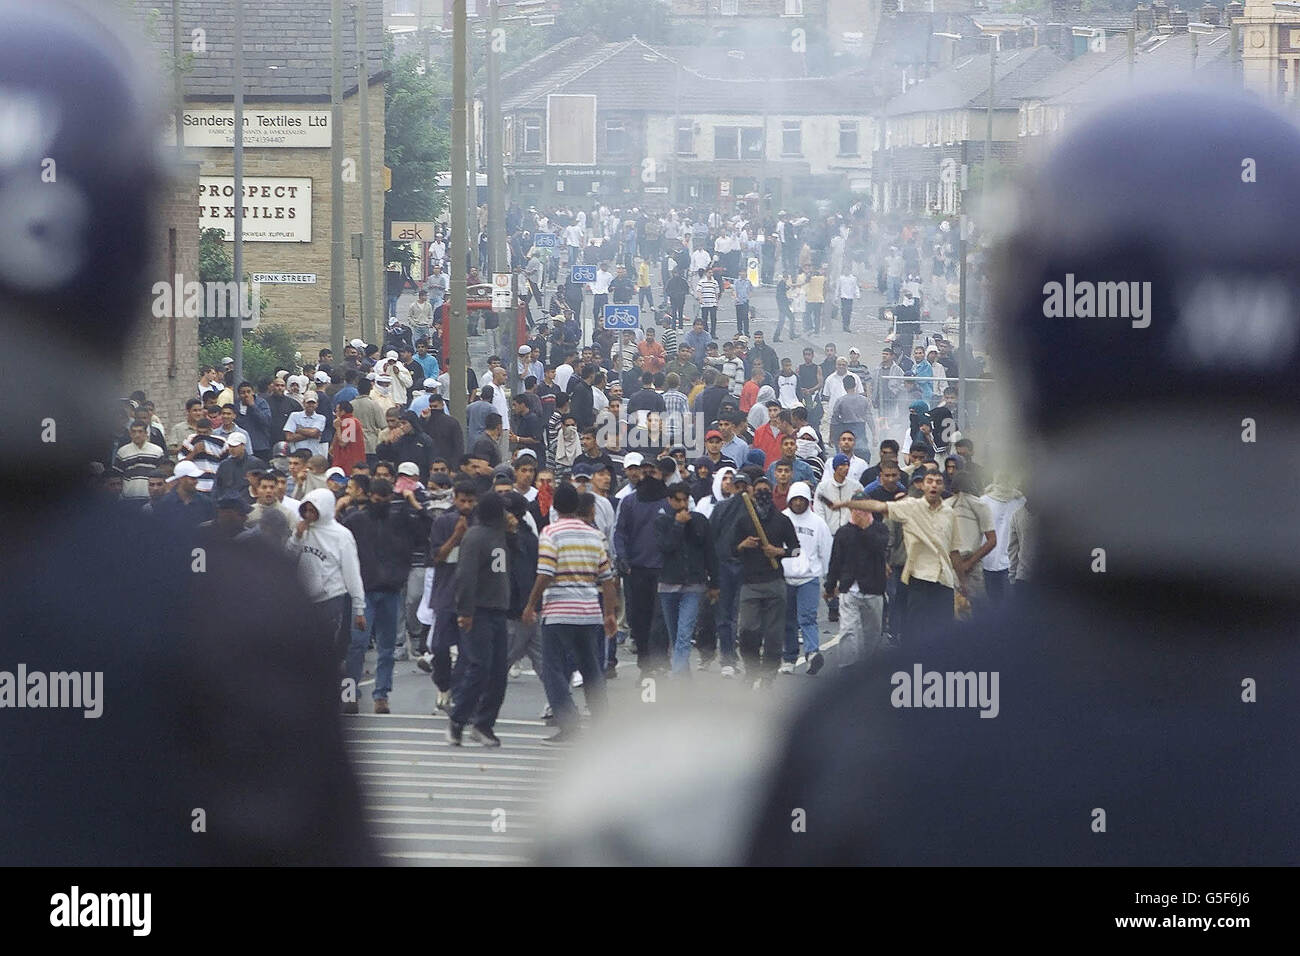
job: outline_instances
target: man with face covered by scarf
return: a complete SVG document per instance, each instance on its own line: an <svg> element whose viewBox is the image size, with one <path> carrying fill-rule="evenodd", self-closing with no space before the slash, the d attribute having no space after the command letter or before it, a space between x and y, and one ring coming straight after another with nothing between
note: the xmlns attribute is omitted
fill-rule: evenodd
<svg viewBox="0 0 1300 956"><path fill-rule="evenodd" d="M798 554L800 543L791 520L775 508L771 484L768 478L760 472L753 476L752 504L767 543L761 540L753 519L748 513L739 514L732 536L732 552L740 562L742 583L739 596L738 626L740 649L748 676L754 679L754 689L759 689L774 675L781 660L785 630L786 590L780 559Z"/></svg>

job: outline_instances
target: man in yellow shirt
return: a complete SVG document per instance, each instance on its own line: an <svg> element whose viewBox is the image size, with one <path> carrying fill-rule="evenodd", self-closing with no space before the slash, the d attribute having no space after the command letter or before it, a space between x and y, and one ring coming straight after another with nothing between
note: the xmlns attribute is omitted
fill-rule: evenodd
<svg viewBox="0 0 1300 956"><path fill-rule="evenodd" d="M637 257L637 298L638 306L645 303L649 308L653 308L653 297L651 287L651 274L649 262L641 257Z"/></svg>
<svg viewBox="0 0 1300 956"><path fill-rule="evenodd" d="M820 334L823 308L825 300L825 271L824 267L813 269L806 282L807 322L811 324L814 333Z"/></svg>

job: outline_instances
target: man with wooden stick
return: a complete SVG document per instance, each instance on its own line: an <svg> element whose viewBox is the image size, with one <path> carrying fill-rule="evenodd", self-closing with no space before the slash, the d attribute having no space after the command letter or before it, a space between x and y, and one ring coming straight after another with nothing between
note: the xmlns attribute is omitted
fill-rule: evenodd
<svg viewBox="0 0 1300 956"><path fill-rule="evenodd" d="M752 495L741 495L749 515L740 516L733 533L732 551L740 562L742 583L739 599L738 627L740 648L747 675L754 679L754 689L758 690L773 677L781 661L784 639L786 588L780 559L798 554L800 545L798 536L789 518L775 508L770 480L757 468L752 474Z"/></svg>

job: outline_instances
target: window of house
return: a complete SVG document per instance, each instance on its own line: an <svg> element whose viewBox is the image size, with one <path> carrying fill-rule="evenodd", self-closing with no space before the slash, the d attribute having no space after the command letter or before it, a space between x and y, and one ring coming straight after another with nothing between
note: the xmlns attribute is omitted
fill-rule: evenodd
<svg viewBox="0 0 1300 956"><path fill-rule="evenodd" d="M676 131L676 141L675 150L678 155L694 155L695 151L694 141L695 136L692 122L679 122Z"/></svg>
<svg viewBox="0 0 1300 956"><path fill-rule="evenodd" d="M782 155L795 156L802 155L802 125L800 120L787 120L782 123Z"/></svg>
<svg viewBox="0 0 1300 956"><path fill-rule="evenodd" d="M839 125L839 156L857 156L859 152L859 125L857 121L849 120L840 120Z"/></svg>
<svg viewBox="0 0 1300 956"><path fill-rule="evenodd" d="M714 159L740 159L740 131L738 127L726 126L720 126L714 128Z"/></svg>
<svg viewBox="0 0 1300 956"><path fill-rule="evenodd" d="M739 0L720 0L720 15L725 16L738 16Z"/></svg>
<svg viewBox="0 0 1300 956"><path fill-rule="evenodd" d="M523 119L523 153L541 153L540 135L541 123L539 118L531 117Z"/></svg>
<svg viewBox="0 0 1300 956"><path fill-rule="evenodd" d="M803 0L785 0L785 16L802 16L804 12L803 7Z"/></svg>
<svg viewBox="0 0 1300 956"><path fill-rule="evenodd" d="M394 0L394 5L393 14L396 16L414 16L416 12L415 9L415 0Z"/></svg>
<svg viewBox="0 0 1300 956"><path fill-rule="evenodd" d="M608 155L617 156L625 154L627 150L627 136L626 125L623 120L606 120L604 124L605 150Z"/></svg>
<svg viewBox="0 0 1300 956"><path fill-rule="evenodd" d="M741 143L740 141L741 159L762 159L765 153L765 139L763 127L747 127L740 130Z"/></svg>

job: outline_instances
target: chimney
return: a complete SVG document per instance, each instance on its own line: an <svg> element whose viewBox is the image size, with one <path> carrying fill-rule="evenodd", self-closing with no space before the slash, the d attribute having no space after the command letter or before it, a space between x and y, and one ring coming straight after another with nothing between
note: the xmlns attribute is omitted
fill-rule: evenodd
<svg viewBox="0 0 1300 956"><path fill-rule="evenodd" d="M1070 0L1051 0L1050 7L1050 12L1051 22L1064 22L1068 17L1068 13L1070 4Z"/></svg>
<svg viewBox="0 0 1300 956"><path fill-rule="evenodd" d="M1207 0L1202 7L1200 11L1200 21L1204 23L1215 25L1219 25L1221 13L1220 9L1214 4Z"/></svg>
<svg viewBox="0 0 1300 956"><path fill-rule="evenodd" d="M1165 0L1153 0L1152 7L1152 13L1155 25L1157 27L1170 25L1170 10Z"/></svg>
<svg viewBox="0 0 1300 956"><path fill-rule="evenodd" d="M1230 24L1233 20L1243 17L1245 7L1244 3L1237 0L1232 0L1234 1L1227 4L1225 10L1225 23Z"/></svg>
<svg viewBox="0 0 1300 956"><path fill-rule="evenodd" d="M1175 33L1188 33L1189 14L1180 8L1174 8L1170 13L1170 23L1173 27Z"/></svg>

